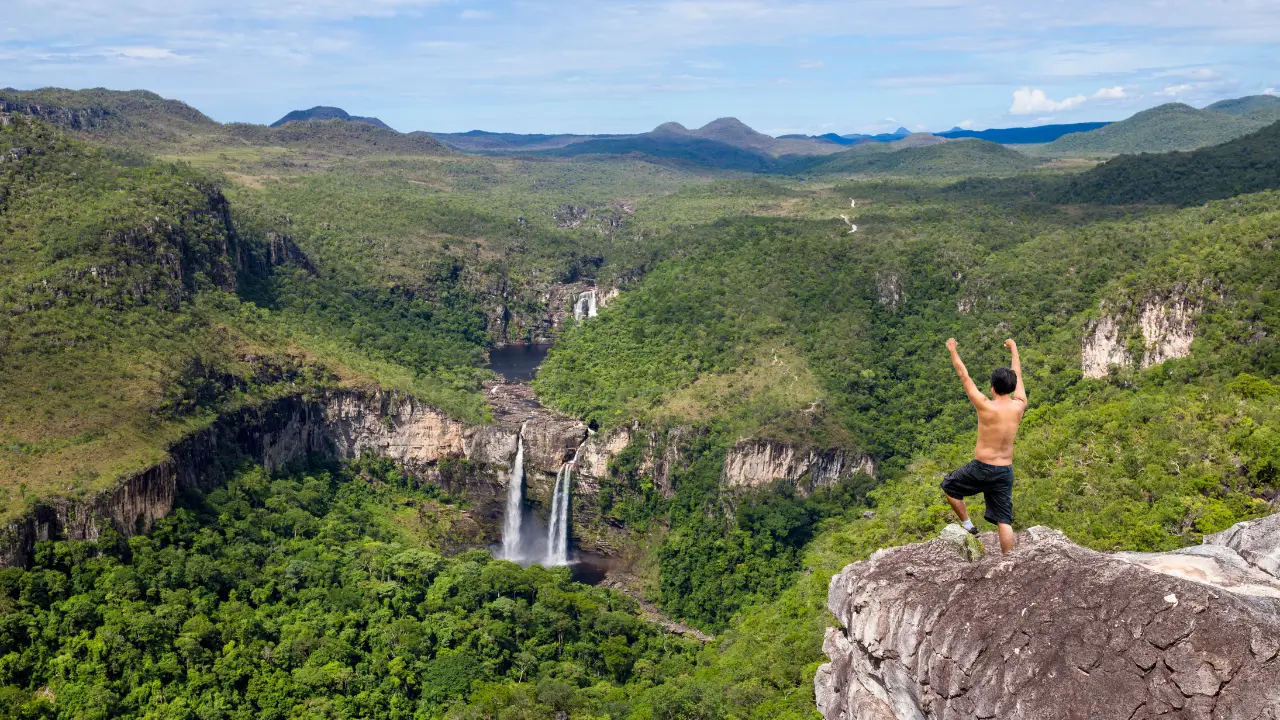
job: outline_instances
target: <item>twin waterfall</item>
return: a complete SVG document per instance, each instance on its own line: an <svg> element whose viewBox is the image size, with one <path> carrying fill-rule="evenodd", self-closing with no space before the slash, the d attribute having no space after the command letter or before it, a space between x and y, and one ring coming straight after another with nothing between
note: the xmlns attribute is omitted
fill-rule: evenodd
<svg viewBox="0 0 1280 720"><path fill-rule="evenodd" d="M517 449L508 481L501 554L501 558L518 562L531 562L540 549L544 551L542 564L548 567L569 565L569 537L572 473L583 446L579 445L573 459L562 466L556 477L545 549L536 547L536 541L526 544L523 536L524 492L524 453L523 436L526 428L522 425L520 430ZM573 304L574 319L579 322L598 315L598 298L596 288L579 293Z"/></svg>
<svg viewBox="0 0 1280 720"><path fill-rule="evenodd" d="M517 449L508 481L507 497L505 510L501 557L513 561L529 561L531 553L523 541L523 488L525 476L523 464L524 454L522 426ZM576 452L573 460L564 464L557 475L554 491L544 559L541 564L548 567L569 565L569 510L572 487L572 469L577 459Z"/></svg>

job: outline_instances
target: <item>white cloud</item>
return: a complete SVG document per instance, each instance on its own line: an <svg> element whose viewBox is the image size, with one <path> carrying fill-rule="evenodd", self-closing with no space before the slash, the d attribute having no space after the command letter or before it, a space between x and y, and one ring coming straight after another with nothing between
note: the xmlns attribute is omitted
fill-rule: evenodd
<svg viewBox="0 0 1280 720"><path fill-rule="evenodd" d="M1268 95L1275 96L1280 95L1276 88L1266 88L1263 92L1264 95Z"/></svg>
<svg viewBox="0 0 1280 720"><path fill-rule="evenodd" d="M463 10L459 15L459 18L465 20L482 20L487 19L493 16L492 12L488 11L471 9Z"/></svg>
<svg viewBox="0 0 1280 720"><path fill-rule="evenodd" d="M106 54L132 59L145 60L155 60L168 59L177 57L172 51L164 48L141 46L136 46L132 47L111 48Z"/></svg>
<svg viewBox="0 0 1280 720"><path fill-rule="evenodd" d="M800 62L797 66L802 69L815 69L824 67L824 62L820 60L809 60Z"/></svg>
<svg viewBox="0 0 1280 720"><path fill-rule="evenodd" d="M1055 101L1048 97L1043 90L1026 87L1013 92L1013 102L1009 110L1010 115L1028 115L1047 112L1054 112L1074 109L1088 100L1082 95L1066 98L1061 101Z"/></svg>
<svg viewBox="0 0 1280 720"><path fill-rule="evenodd" d="M972 129L974 122L971 120L964 120L955 125L960 128L967 130Z"/></svg>
<svg viewBox="0 0 1280 720"><path fill-rule="evenodd" d="M1179 84L1175 85L1171 85L1152 93L1157 96L1170 97L1176 97L1184 94L1192 90L1194 86L1190 84Z"/></svg>
<svg viewBox="0 0 1280 720"><path fill-rule="evenodd" d="M1093 94L1092 98L1102 100L1121 99L1126 97L1125 89L1121 86L1116 86L1109 88L1101 88Z"/></svg>

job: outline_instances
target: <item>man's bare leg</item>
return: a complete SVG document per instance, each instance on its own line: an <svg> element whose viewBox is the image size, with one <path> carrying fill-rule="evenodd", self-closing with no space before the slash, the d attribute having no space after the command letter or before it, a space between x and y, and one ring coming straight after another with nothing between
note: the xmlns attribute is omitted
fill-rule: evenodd
<svg viewBox="0 0 1280 720"><path fill-rule="evenodd" d="M999 523L998 528L999 540L1002 553L1007 554L1014 548L1015 542L1014 532L1010 524L1003 523Z"/></svg>
<svg viewBox="0 0 1280 720"><path fill-rule="evenodd" d="M959 518L963 522L968 521L969 519L965 502L961 499L954 498L944 494L948 502Z"/></svg>

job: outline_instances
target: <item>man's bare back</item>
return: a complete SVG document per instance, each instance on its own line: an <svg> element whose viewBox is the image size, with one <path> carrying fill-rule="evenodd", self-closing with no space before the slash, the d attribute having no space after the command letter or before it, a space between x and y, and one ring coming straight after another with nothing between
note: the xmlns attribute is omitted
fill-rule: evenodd
<svg viewBox="0 0 1280 720"><path fill-rule="evenodd" d="M978 532L969 520L963 497L983 492L987 504L986 519L998 525L1002 550L1006 553L1013 548L1012 501L1014 440L1027 404L1016 343L1011 338L1004 342L1012 354L1011 368L995 370L992 375L992 398L985 396L972 380L958 354L956 339L950 338L946 343L953 365L978 416L978 435L974 453L975 461L947 476L942 486L951 505L970 532Z"/></svg>

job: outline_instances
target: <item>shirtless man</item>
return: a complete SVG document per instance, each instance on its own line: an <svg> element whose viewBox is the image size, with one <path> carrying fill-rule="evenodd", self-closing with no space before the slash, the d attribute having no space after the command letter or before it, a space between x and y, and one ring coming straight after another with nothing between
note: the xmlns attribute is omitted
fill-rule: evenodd
<svg viewBox="0 0 1280 720"><path fill-rule="evenodd" d="M976 535L978 531L969 518L963 498L980 492L984 495L986 520L998 526L1000 545L1003 553L1009 553L1014 547L1012 492L1014 479L1012 467L1014 439L1027 405L1027 400L1022 378L1018 349L1013 339L1007 339L1004 344L1012 353L1011 368L998 368L991 373L992 398L987 398L973 382L957 352L957 341L951 337L946 343L953 365L978 416L978 434L973 461L946 476L941 486L950 504L969 532Z"/></svg>

